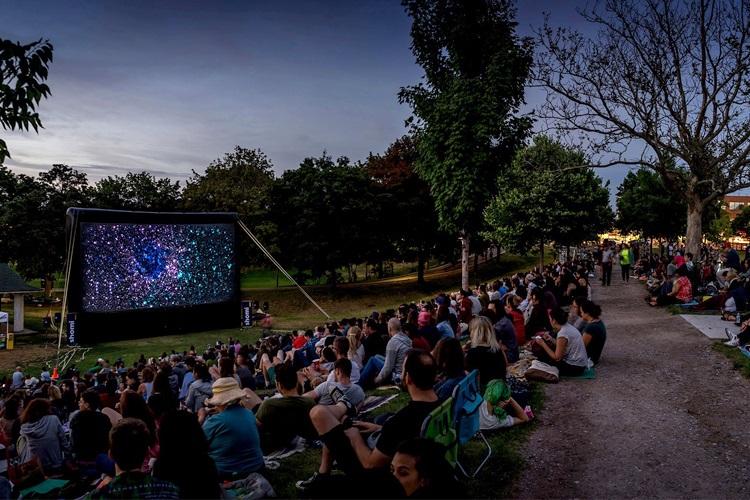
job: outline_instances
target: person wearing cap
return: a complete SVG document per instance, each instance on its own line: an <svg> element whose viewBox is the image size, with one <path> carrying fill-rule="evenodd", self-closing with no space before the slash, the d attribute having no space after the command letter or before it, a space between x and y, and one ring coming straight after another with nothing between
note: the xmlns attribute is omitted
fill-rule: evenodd
<svg viewBox="0 0 750 500"><path fill-rule="evenodd" d="M204 408L198 414L209 445L209 454L216 464L220 479L241 479L251 473L260 471L265 468L255 416L241 404L245 394L234 377L223 377L216 380L212 387L213 396L205 402L214 409L210 417Z"/></svg>

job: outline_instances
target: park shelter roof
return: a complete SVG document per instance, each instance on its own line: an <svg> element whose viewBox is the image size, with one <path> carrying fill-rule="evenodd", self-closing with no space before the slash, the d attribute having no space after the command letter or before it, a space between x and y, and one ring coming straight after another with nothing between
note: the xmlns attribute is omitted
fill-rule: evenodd
<svg viewBox="0 0 750 500"><path fill-rule="evenodd" d="M37 292L39 289L29 285L13 270L10 267L7 263L0 263L0 294L9 293L18 293Z"/></svg>

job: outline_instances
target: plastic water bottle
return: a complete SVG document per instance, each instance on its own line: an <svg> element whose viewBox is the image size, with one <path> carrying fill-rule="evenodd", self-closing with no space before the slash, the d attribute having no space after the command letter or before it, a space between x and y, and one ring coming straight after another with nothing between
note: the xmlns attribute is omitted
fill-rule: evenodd
<svg viewBox="0 0 750 500"><path fill-rule="evenodd" d="M741 315L742 314L738 311L736 315L735 325L740 326L742 322Z"/></svg>

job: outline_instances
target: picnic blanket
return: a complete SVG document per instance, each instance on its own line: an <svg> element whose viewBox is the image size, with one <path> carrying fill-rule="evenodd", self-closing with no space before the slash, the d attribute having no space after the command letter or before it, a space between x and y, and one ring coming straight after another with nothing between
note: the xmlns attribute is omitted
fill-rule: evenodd
<svg viewBox="0 0 750 500"><path fill-rule="evenodd" d="M386 404L390 401L398 396L398 393L395 394L378 396L380 395L374 395L367 397L360 408L359 413L361 415L369 412Z"/></svg>
<svg viewBox="0 0 750 500"><path fill-rule="evenodd" d="M729 327L731 331L737 329L733 322L723 321L719 315L693 314L681 314L679 315L699 331L707 337L711 339L721 339L726 340L725 329Z"/></svg>

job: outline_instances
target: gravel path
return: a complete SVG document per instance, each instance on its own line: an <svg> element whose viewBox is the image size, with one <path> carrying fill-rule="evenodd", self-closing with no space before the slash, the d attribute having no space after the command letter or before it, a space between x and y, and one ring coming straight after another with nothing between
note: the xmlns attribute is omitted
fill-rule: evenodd
<svg viewBox="0 0 750 500"><path fill-rule="evenodd" d="M595 380L570 380L548 385L546 402L537 428L524 451L527 467L513 490L515 497L532 498L677 497L684 498L749 498L750 458L750 381L741 377L724 356L711 350L711 341L681 318L644 304L644 287L633 279L627 286L619 280L619 269L614 269L611 288L595 285L594 298L603 308L602 318L608 328L608 338Z"/></svg>

